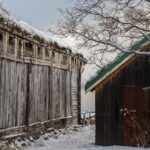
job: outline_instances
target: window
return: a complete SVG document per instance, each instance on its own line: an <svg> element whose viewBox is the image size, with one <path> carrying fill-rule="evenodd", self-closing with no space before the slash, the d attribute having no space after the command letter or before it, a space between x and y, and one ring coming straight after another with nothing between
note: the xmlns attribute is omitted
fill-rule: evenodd
<svg viewBox="0 0 150 150"><path fill-rule="evenodd" d="M10 53L14 53L14 49L15 43L14 37L9 35L8 42L8 47L7 52Z"/></svg>
<svg viewBox="0 0 150 150"><path fill-rule="evenodd" d="M52 58L56 57L55 56L55 54L53 50L52 52Z"/></svg>
<svg viewBox="0 0 150 150"><path fill-rule="evenodd" d="M11 36L9 36L9 44L10 46L14 46L14 42L15 44L14 39L12 36Z"/></svg>
<svg viewBox="0 0 150 150"><path fill-rule="evenodd" d="M29 42L25 42L25 47L24 52L25 56L30 57L34 56L33 55L33 44Z"/></svg>
<svg viewBox="0 0 150 150"><path fill-rule="evenodd" d="M22 52L21 51L22 49L21 48L22 46L21 39L18 39L18 53L17 51L19 58L21 56Z"/></svg>
<svg viewBox="0 0 150 150"><path fill-rule="evenodd" d="M19 42L18 46L19 50L21 50L22 44L21 40L19 40Z"/></svg>
<svg viewBox="0 0 150 150"><path fill-rule="evenodd" d="M71 59L71 64L74 64L74 58Z"/></svg>
<svg viewBox="0 0 150 150"><path fill-rule="evenodd" d="M49 51L46 47L45 52L45 56L48 57L49 55Z"/></svg>
<svg viewBox="0 0 150 150"><path fill-rule="evenodd" d="M3 39L3 33L0 32L0 41L4 40Z"/></svg>
<svg viewBox="0 0 150 150"><path fill-rule="evenodd" d="M67 63L67 56L64 55L63 58L62 62L65 66Z"/></svg>
<svg viewBox="0 0 150 150"><path fill-rule="evenodd" d="M27 50L31 50L32 51L33 50L33 46L30 42L26 42L25 45L25 46Z"/></svg>
<svg viewBox="0 0 150 150"><path fill-rule="evenodd" d="M38 53L37 51L39 57L40 55L41 57L42 51L41 46L40 48L38 45Z"/></svg>

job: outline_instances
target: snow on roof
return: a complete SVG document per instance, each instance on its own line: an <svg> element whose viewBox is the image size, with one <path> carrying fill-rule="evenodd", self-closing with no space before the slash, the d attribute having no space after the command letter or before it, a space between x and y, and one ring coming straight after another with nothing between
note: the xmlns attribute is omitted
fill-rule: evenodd
<svg viewBox="0 0 150 150"><path fill-rule="evenodd" d="M25 31L31 35L31 37L37 36L42 39L43 39L47 42L50 43L54 43L52 44L57 43L58 45L58 46L71 49L72 46L63 39L51 34L51 33L47 31L47 32L40 30L32 26L26 22L16 19L16 18L4 9L2 8L0 8L0 19L3 19L4 23L5 24L10 25L14 25L18 27L23 31Z"/></svg>

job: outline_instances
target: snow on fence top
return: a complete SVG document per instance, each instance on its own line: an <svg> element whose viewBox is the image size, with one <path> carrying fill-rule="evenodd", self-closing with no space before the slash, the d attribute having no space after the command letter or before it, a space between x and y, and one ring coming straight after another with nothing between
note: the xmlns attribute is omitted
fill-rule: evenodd
<svg viewBox="0 0 150 150"><path fill-rule="evenodd" d="M71 45L70 45L61 38L59 38L50 34L50 32L45 32L36 28L35 28L29 24L23 21L17 19L12 15L4 9L2 8L0 8L0 23L9 27L11 26L12 27L17 28L23 32L25 32L29 34L32 38L37 37L42 40L43 40L48 43L56 44L60 47L64 48L68 48L71 49Z"/></svg>

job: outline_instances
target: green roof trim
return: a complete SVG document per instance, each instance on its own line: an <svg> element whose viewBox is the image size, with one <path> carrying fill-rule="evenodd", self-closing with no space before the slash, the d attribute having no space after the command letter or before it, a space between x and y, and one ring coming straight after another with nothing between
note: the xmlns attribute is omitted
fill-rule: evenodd
<svg viewBox="0 0 150 150"><path fill-rule="evenodd" d="M108 66L101 71L97 73L96 77L95 77L87 82L85 86L85 91L87 91L90 87L91 89L89 90L92 90L91 86L92 87L97 82L101 79L108 73L110 72L116 67L123 61L131 55L131 53L122 53L124 54L118 57L116 57L116 59ZM143 37L140 41L136 42L133 46L132 45L130 51L135 51L141 48L148 40L149 37L150 39L150 34L148 34L147 37Z"/></svg>

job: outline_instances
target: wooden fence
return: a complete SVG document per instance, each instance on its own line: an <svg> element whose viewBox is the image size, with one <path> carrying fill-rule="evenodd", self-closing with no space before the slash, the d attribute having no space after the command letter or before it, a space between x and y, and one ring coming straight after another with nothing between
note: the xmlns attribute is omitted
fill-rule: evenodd
<svg viewBox="0 0 150 150"><path fill-rule="evenodd" d="M71 81L71 71L61 70L56 68L52 68L47 66L40 66L32 64L17 63L9 60L1 59L0 62L0 129L3 129L18 126L26 125L31 124L37 122L42 122L47 120L65 117L72 115Z"/></svg>
<svg viewBox="0 0 150 150"><path fill-rule="evenodd" d="M64 123L64 119L68 119L70 123L72 122L77 123L80 112L80 97L81 67L85 61L81 60L84 58L69 52L71 51L66 49L60 50L52 50L49 45L49 49L45 46L40 46L32 41L27 41L23 40L19 37L12 39L10 33L0 32L1 37L2 35L2 39L0 39L0 55L1 53L0 62L0 138L6 135L13 133L17 133L28 132L31 130L37 129L41 130L41 126L46 123L45 129L60 123L63 119L63 125ZM41 124L35 127L35 124L40 124ZM52 122L56 122L52 126Z"/></svg>

